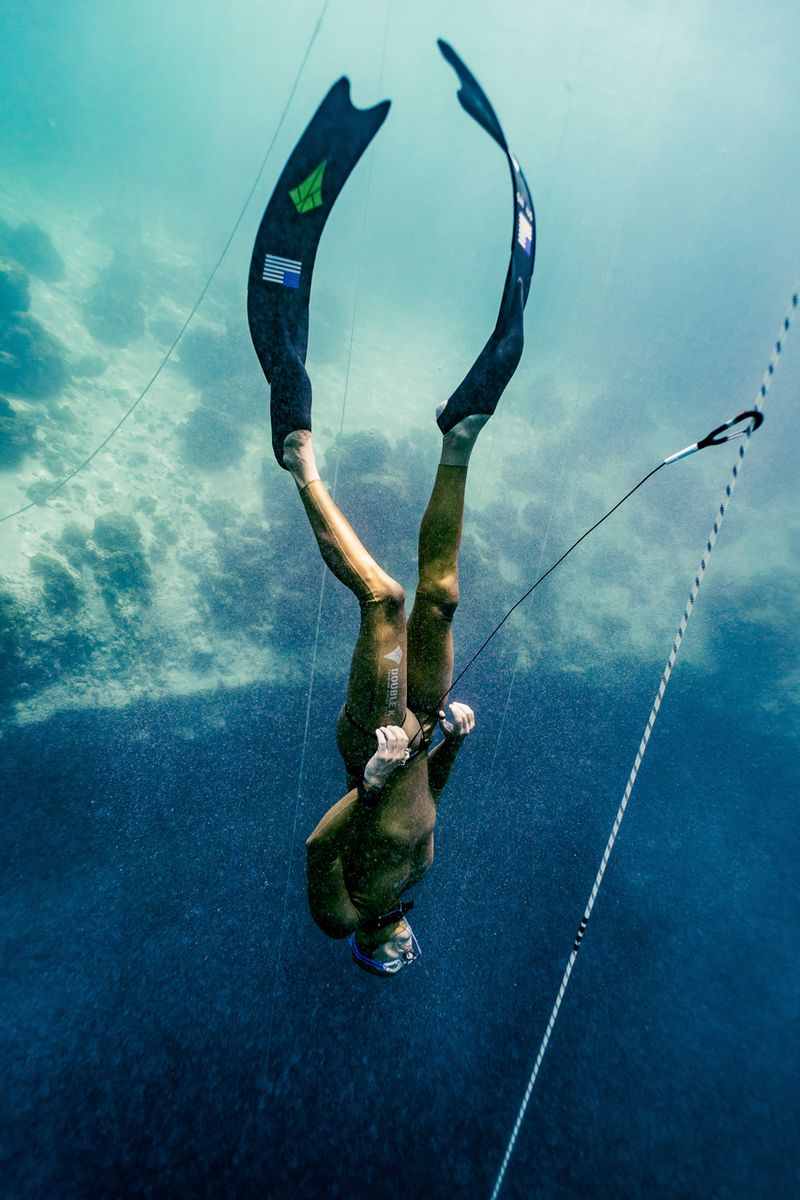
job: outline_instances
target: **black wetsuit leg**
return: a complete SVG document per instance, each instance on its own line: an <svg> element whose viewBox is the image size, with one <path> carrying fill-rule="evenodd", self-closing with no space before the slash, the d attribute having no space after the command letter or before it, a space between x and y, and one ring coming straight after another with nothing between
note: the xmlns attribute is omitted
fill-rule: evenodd
<svg viewBox="0 0 800 1200"><path fill-rule="evenodd" d="M314 263L319 242L330 211L352 170L386 118L390 105L389 100L363 111L351 103L349 81L343 77L332 87L291 154L264 213L255 242L248 279L248 317L253 344L270 387L273 450L279 463L283 466L283 440L293 429L311 429L311 384L305 369L308 340L309 302Z"/></svg>

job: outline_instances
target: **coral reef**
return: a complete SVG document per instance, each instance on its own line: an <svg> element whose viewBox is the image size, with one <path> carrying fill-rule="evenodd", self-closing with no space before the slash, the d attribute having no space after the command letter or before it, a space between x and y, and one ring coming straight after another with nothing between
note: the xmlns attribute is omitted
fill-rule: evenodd
<svg viewBox="0 0 800 1200"><path fill-rule="evenodd" d="M0 386L14 394L35 399L51 396L60 391L69 378L66 358L60 342L29 314L30 298L29 280L25 271L15 263L4 261L0 263Z"/></svg>
<svg viewBox="0 0 800 1200"><path fill-rule="evenodd" d="M199 389L230 378L242 370L242 365L248 353L252 358L252 349L246 335L240 331L223 333L201 326L195 326L184 334L179 344L179 364L190 383Z"/></svg>
<svg viewBox="0 0 800 1200"><path fill-rule="evenodd" d="M149 604L152 588L151 571L143 550L141 529L132 517L113 512L99 517L95 520L92 535L91 563L104 600L112 613L120 613L131 604Z"/></svg>
<svg viewBox="0 0 800 1200"><path fill-rule="evenodd" d="M80 357L72 363L72 372L74 377L78 378L87 379L96 378L105 373L107 366L106 362L98 355L89 354Z"/></svg>
<svg viewBox="0 0 800 1200"><path fill-rule="evenodd" d="M204 327L189 329L179 344L179 365L193 387L201 391L201 404L225 413L237 420L251 423L263 420L267 411L268 390L255 358L249 338L243 330L235 328L224 333Z"/></svg>
<svg viewBox="0 0 800 1200"><path fill-rule="evenodd" d="M28 313L22 312L0 321L0 386L12 394L34 399L46 398L58 393L68 381L69 373L61 343Z"/></svg>
<svg viewBox="0 0 800 1200"><path fill-rule="evenodd" d="M29 631L21 608L12 592L6 588L0 588L0 698L4 699L15 690L25 678L26 642Z"/></svg>
<svg viewBox="0 0 800 1200"><path fill-rule="evenodd" d="M15 228L5 221L0 220L0 253L16 260L32 274L46 281L57 281L63 278L65 273L65 264L46 231L33 222L24 222Z"/></svg>
<svg viewBox="0 0 800 1200"><path fill-rule="evenodd" d="M206 470L220 469L238 463L244 452L245 444L239 425L226 414L203 404L190 412L187 421L180 426L178 431L182 439L184 458L193 465Z"/></svg>
<svg viewBox="0 0 800 1200"><path fill-rule="evenodd" d="M273 590L279 578L275 547L267 527L257 521L249 521L220 535L216 542L218 570L204 572L199 579L200 596L209 617L221 628L227 631L233 631L257 628L266 630L271 622L273 601Z"/></svg>
<svg viewBox="0 0 800 1200"><path fill-rule="evenodd" d="M47 608L46 614L33 605L25 605L5 586L0 591L0 704L16 699L22 699L55 681L63 674L75 671L87 662L92 652L92 639L72 625L73 609L63 614ZM50 568L43 564L41 570L47 575ZM61 565L51 560L56 567Z"/></svg>
<svg viewBox="0 0 800 1200"><path fill-rule="evenodd" d="M78 575L53 556L38 553L31 561L31 571L41 579L43 602L49 613L61 615L78 611L83 598L83 589Z"/></svg>
<svg viewBox="0 0 800 1200"><path fill-rule="evenodd" d="M122 616L149 604L152 594L152 573L143 547L141 530L137 522L131 517L121 513L111 512L96 518L91 534L74 522L66 525L56 546L75 573L87 568L92 571L104 601L112 616Z"/></svg>
<svg viewBox="0 0 800 1200"><path fill-rule="evenodd" d="M110 265L102 271L86 295L83 304L83 317L86 327L95 339L109 346L117 348L123 347L140 338L145 333L145 310L141 300L143 292L143 281L140 269L128 254L117 248Z"/></svg>
<svg viewBox="0 0 800 1200"><path fill-rule="evenodd" d="M27 411L15 409L6 398L0 395L0 470L17 466L25 454L32 452L36 444L35 432L36 426L33 416Z"/></svg>
<svg viewBox="0 0 800 1200"><path fill-rule="evenodd" d="M11 261L0 259L0 323L17 313L27 312L30 306L30 288L28 275L19 265Z"/></svg>

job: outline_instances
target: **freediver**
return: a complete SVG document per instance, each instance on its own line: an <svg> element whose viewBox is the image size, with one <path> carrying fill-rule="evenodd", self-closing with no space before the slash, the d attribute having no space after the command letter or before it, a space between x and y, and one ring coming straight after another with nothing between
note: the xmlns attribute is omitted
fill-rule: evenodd
<svg viewBox="0 0 800 1200"><path fill-rule="evenodd" d="M326 489L316 465L311 430L311 384L305 367L311 277L320 236L337 195L388 113L389 101L363 111L351 105L348 80L342 78L329 92L290 157L262 218L252 256L248 288L248 316L254 345L270 387L272 442L277 461L293 478L325 565L355 596L360 606L360 627L352 659L345 703L337 720L337 744L346 769L348 791L323 817L307 840L307 895L315 923L331 938L348 938L355 963L376 975L392 976L419 957L419 946L406 916L414 902L402 899L432 866L437 807L459 750L476 723L470 705L452 700L448 716L439 706L451 687L454 658L452 624L458 601L458 560L469 459L478 436L519 364L523 346L523 312L534 266L534 220L530 192L485 94L451 47L440 41L440 50L460 76L460 102L506 152L515 191L514 234L502 302L494 331L457 391L436 411L443 443L433 488L419 531L417 589L410 619L406 620L404 590L371 556ZM437 723L444 739L431 747Z"/></svg>

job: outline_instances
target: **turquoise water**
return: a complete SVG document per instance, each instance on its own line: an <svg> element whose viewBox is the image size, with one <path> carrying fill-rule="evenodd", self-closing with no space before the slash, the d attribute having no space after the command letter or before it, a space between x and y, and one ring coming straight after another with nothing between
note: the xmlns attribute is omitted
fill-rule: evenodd
<svg viewBox="0 0 800 1200"><path fill-rule="evenodd" d="M281 166L329 85L346 72L361 106L392 97L392 113L337 203L316 260L309 360L322 471L369 547L412 591L416 533L439 448L433 408L455 388L493 327L504 276L510 223L507 170L495 145L461 112L435 37L449 39L487 89L534 193L539 237L522 364L472 457L456 639L462 665L530 582L653 465L753 402L800 270L797 133L800 15L791 3L742 4L410 5L331 1L295 87L320 6L34 3L0 8L0 516L38 500L100 444L156 371L215 266L273 137L268 163L198 312L148 394L99 455L52 498L0 524L0 682L7 837L3 855L3 1175L8 1196L489 1196L735 450L710 450L660 472L514 615L458 688L478 723L441 806L436 866L419 890L414 924L425 957L388 988L362 974L308 920L303 889L303 838L344 787L332 734L358 615L348 593L323 577L292 486L270 454L265 385L247 336L244 290L254 233ZM503 1196L792 1196L797 1114L795 800L798 790L797 404L800 350L790 335L711 562L506 1179Z"/></svg>

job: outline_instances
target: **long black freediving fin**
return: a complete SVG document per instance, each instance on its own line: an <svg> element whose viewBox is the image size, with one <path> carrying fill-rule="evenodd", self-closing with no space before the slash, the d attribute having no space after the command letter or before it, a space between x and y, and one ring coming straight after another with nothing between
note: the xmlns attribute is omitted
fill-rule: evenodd
<svg viewBox="0 0 800 1200"><path fill-rule="evenodd" d="M277 460L283 466L283 439L294 429L311 429L311 386L305 368L308 339L310 290L315 259L323 229L333 206L346 181L386 117L391 104L388 100L368 109L358 109L351 103L349 79L343 77L331 88L296 145L280 177L260 223L251 260L248 283L248 319L254 347L270 387L272 442Z"/></svg>
<svg viewBox="0 0 800 1200"><path fill-rule="evenodd" d="M514 196L514 219L508 267L496 326L489 340L465 378L440 411L437 420L444 434L468 414L492 412L518 364L522 349L522 329L521 312L527 300L533 275L536 241L535 213L531 193L519 163L509 148L496 113L481 86L451 46L440 38L437 44L443 56L456 72L460 82L458 98L463 108L492 138L504 152L510 169Z"/></svg>

